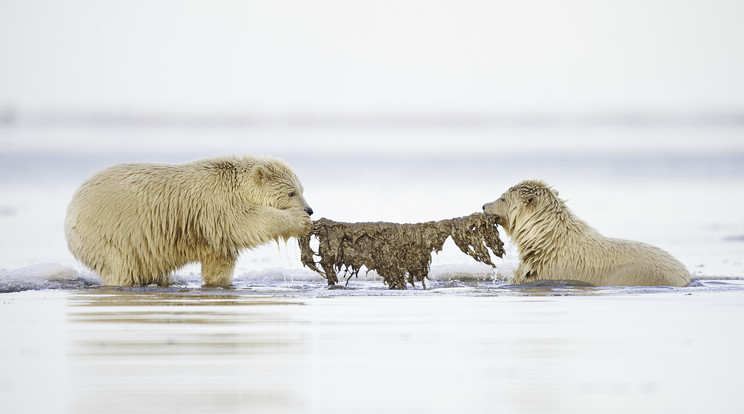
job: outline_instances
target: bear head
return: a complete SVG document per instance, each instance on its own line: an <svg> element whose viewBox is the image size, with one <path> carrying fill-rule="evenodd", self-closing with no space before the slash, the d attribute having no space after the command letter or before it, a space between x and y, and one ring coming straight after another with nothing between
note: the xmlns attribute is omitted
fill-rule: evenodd
<svg viewBox="0 0 744 414"><path fill-rule="evenodd" d="M265 159L254 159L247 171L250 183L244 187L247 191L245 196L251 204L272 207L279 209L302 209L309 215L313 215L313 211L303 196L304 189L295 173L283 160L272 158Z"/></svg>
<svg viewBox="0 0 744 414"><path fill-rule="evenodd" d="M507 234L512 236L515 230L524 226L546 213L564 211L564 202L558 198L558 191L553 189L541 180L525 180L510 188L497 200L483 205L483 211L487 214L495 215L497 219L497 224L501 225Z"/></svg>

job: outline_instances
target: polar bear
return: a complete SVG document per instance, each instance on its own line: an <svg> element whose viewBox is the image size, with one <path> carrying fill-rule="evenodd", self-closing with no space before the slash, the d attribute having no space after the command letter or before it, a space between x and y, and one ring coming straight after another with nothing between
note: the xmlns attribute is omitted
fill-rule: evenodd
<svg viewBox="0 0 744 414"><path fill-rule="evenodd" d="M234 266L240 251L281 238L300 237L308 233L312 224L310 216L313 212L303 196L303 188L297 176L286 163L278 159L246 157L212 158L179 165L152 164L148 163L116 165L95 174L76 191L69 205L65 222L65 233L69 249L80 262L98 273L104 284L118 286L169 285L172 272L189 263L201 262L204 286L231 286Z"/></svg>
<svg viewBox="0 0 744 414"><path fill-rule="evenodd" d="M607 238L575 216L558 196L558 192L539 180L526 180L510 188L498 200L483 205L483 212L497 216L497 222L514 241L520 252L520 262L512 280L517 284L538 280L576 280L597 286L620 285L667 286L687 286L691 281L691 275L683 265L668 253L654 246L634 241Z"/></svg>

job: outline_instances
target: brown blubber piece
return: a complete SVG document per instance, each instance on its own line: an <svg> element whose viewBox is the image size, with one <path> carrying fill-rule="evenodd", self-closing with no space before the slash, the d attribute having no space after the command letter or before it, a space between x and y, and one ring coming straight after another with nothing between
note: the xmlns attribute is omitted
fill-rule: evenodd
<svg viewBox="0 0 744 414"><path fill-rule="evenodd" d="M338 273L343 270L348 277L357 276L362 267L376 271L383 279L390 289L406 289L406 281L414 287L417 280L424 286L431 264L431 252L439 252L447 238L451 237L460 250L479 261L494 267L488 249L501 258L504 252L496 225L496 217L477 212L468 216L445 220L411 224L403 224L383 222L351 223L336 222L325 218L313 222L311 233L299 239L302 263L326 278L330 286L338 282ZM318 253L314 252L310 246L310 236L315 236L319 242ZM314 255L320 256L320 260L316 263Z"/></svg>

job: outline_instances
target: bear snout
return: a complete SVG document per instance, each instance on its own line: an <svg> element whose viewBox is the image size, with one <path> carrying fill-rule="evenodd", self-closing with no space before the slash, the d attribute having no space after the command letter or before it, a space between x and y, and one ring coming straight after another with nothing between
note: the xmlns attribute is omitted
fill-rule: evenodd
<svg viewBox="0 0 744 414"><path fill-rule="evenodd" d="M307 213L307 214L311 216L313 213L313 209L309 206L305 208L305 210Z"/></svg>

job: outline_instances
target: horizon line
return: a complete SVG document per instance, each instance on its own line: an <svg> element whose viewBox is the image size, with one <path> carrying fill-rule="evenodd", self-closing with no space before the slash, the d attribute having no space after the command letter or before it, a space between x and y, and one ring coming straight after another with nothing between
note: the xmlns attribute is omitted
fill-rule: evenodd
<svg viewBox="0 0 744 414"><path fill-rule="evenodd" d="M637 127L672 126L744 126L744 111L708 111L688 112L640 111L554 112L547 111L446 113L433 111L425 113L403 112L396 113L372 112L345 113L337 114L318 112L289 112L285 114L231 111L219 113L183 111L179 113L160 111L75 111L61 110L39 111L19 111L0 108L0 127L33 126L147 127L202 127L206 128L265 127L409 127L417 128L440 127L506 128L511 127L582 127L616 126Z"/></svg>

